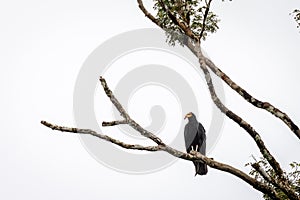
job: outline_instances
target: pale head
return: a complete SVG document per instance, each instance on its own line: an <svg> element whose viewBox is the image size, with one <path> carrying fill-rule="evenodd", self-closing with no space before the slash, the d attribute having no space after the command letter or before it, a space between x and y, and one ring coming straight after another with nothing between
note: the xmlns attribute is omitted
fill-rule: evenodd
<svg viewBox="0 0 300 200"><path fill-rule="evenodd" d="M190 112L186 114L184 118L184 119L189 118L193 116L193 114L194 113Z"/></svg>

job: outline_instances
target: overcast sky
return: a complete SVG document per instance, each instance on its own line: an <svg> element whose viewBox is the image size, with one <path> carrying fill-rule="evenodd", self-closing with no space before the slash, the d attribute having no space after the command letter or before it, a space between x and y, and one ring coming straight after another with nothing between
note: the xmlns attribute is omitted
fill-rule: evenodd
<svg viewBox="0 0 300 200"><path fill-rule="evenodd" d="M113 37L132 30L155 27L138 9L136 1L130 0L115 1L91 0L81 1L77 0L29 1L2 1L0 9L0 67L0 84L2 96L0 101L2 129L0 137L0 155L2 160L0 167L0 198L12 200L17 199L79 199L173 199L261 199L262 195L247 184L231 175L209 168L208 176L194 177L194 166L190 162L179 160L160 169L137 174L122 169L123 165L111 166L92 153L81 137L65 133L55 132L40 125L40 119L63 125L76 126L73 107L76 81L82 69L92 52ZM221 19L218 32L210 37L203 43L203 47L211 59L236 82L256 97L262 100L271 102L290 116L300 126L300 117L299 72L300 32L289 13L295 8L300 8L299 0L236 1L227 3L214 2L213 7ZM288 169L288 163L300 160L300 143L293 133L280 121L269 114L250 105L224 85L226 105L254 126L283 168ZM166 130L170 131L182 122L184 114L177 94L158 84L144 86L131 95L131 101L128 105L129 111L136 120L146 127L151 125L150 108L158 104L165 109L166 120L159 132L164 140L171 144L174 135L168 136ZM248 173L249 169L243 166L251 160L251 155L260 156L256 146L247 133L230 120L226 119L211 148L208 156L222 162L228 163ZM170 65L187 80L191 83L197 79L192 72L180 72L183 61L178 57L164 52L143 50L126 55L112 61L111 67L104 72L114 90L117 86L117 82L130 66L155 65ZM194 111L209 132L213 119L213 104L209 101L208 90L200 77L195 95L197 99L202 98L198 111ZM111 110L111 105L99 87L95 86L95 99L102 99L94 105L98 121L116 119ZM143 142L139 137L136 141L128 135L120 134L121 129L106 128L105 133L134 143ZM147 94L155 92L160 96L155 96L150 102ZM120 48L128 43L120 43ZM99 153L108 155L109 151ZM130 151L125 151L130 154L137 154ZM132 164L130 160L124 160Z"/></svg>

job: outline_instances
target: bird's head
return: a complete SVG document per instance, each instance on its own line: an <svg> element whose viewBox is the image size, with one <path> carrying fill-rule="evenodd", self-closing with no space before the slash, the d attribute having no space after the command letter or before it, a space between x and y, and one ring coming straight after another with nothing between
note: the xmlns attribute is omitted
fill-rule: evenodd
<svg viewBox="0 0 300 200"><path fill-rule="evenodd" d="M195 115L191 112L190 112L185 115L184 119L189 118Z"/></svg>

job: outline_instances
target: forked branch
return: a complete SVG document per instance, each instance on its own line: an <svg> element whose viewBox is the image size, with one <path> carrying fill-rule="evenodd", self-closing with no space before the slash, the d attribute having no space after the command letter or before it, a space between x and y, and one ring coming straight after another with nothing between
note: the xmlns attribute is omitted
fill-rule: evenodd
<svg viewBox="0 0 300 200"><path fill-rule="evenodd" d="M172 155L181 159L192 161L201 161L205 163L212 168L226 172L238 177L246 182L254 188L262 192L262 193L266 193L271 197L275 199L279 199L277 192L271 187L266 184L262 183L251 177L242 171L231 166L214 160L203 155L198 152L193 151L189 153L182 152L167 145L163 143L161 139L143 128L136 122L131 118L113 94L109 88L104 78L100 77L101 84L106 94L110 100L115 106L125 120L121 120L112 122L105 122L105 125L110 126L121 124L126 124L132 127L140 133L140 134L156 143L156 146L144 146L137 144L128 144L113 138L107 135L101 134L89 129L84 129L67 127L55 125L51 123L44 121L40 121L43 125L54 130L82 134L88 134L107 141L119 146L123 148L136 150L153 151L164 151Z"/></svg>

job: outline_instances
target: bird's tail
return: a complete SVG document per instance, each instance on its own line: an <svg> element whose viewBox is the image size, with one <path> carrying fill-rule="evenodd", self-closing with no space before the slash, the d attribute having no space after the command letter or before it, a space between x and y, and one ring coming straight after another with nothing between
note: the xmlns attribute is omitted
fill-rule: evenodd
<svg viewBox="0 0 300 200"><path fill-rule="evenodd" d="M195 177L198 173L198 175L206 175L208 171L207 169L207 165L206 164L201 162L202 161L196 161L198 162L194 162L195 168L195 172L196 170Z"/></svg>

